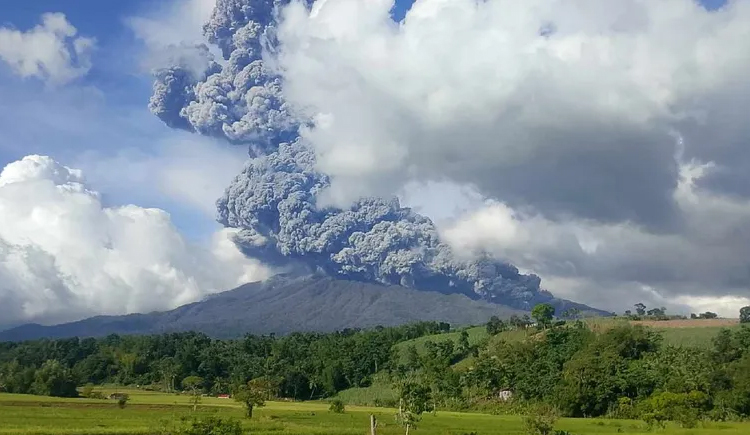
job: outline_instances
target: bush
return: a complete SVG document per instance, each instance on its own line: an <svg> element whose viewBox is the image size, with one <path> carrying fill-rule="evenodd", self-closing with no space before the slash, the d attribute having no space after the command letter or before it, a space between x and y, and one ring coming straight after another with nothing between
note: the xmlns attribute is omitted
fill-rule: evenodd
<svg viewBox="0 0 750 435"><path fill-rule="evenodd" d="M693 391L689 393L679 393L665 392L654 394L642 403L641 408L643 413L644 419L650 426L657 425L663 426L662 422L669 420L679 422L683 428L692 428L696 427L698 422L711 407L710 399L705 393L697 391Z"/></svg>
<svg viewBox="0 0 750 435"><path fill-rule="evenodd" d="M553 433L554 425L558 418L559 414L555 408L545 405L534 408L531 413L524 417L524 424L528 435L549 435Z"/></svg>
<svg viewBox="0 0 750 435"><path fill-rule="evenodd" d="M329 411L340 414L345 412L345 406L343 402L339 399L333 399L330 404Z"/></svg>
<svg viewBox="0 0 750 435"><path fill-rule="evenodd" d="M193 419L185 426L179 430L179 435L242 435L243 433L241 425L239 421L232 419L224 419L217 417L211 416L209 417Z"/></svg>
<svg viewBox="0 0 750 435"><path fill-rule="evenodd" d="M118 405L121 409L126 407L126 405L129 400L129 395L123 393L118 396L117 401Z"/></svg>
<svg viewBox="0 0 750 435"><path fill-rule="evenodd" d="M88 383L82 388L81 392L81 396L82 396L86 398L90 398L92 394L94 389L94 385L90 383Z"/></svg>

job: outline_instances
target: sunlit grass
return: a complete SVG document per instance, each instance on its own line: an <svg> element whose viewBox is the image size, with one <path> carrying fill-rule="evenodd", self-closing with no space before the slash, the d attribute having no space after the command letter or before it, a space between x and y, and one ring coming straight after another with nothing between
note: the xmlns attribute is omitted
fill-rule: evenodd
<svg viewBox="0 0 750 435"><path fill-rule="evenodd" d="M246 430L251 434L308 435L361 435L366 433L370 414L374 414L380 422L378 431L379 435L393 435L404 433L394 422L394 409L348 406L344 415L328 412L328 402L269 402L267 407L257 409L252 420L243 418L243 408L229 399L203 398L203 405L193 414L187 397L171 394L126 390L131 396L131 402L122 410L111 400L65 399L18 395L0 394L0 434L78 435L109 434L154 434L179 425L181 418L211 415L241 419ZM426 414L415 433L457 435L473 432L483 435L520 435L524 433L521 416L499 416L471 413L439 412L435 415ZM556 427L578 435L599 434L650 434L644 422L634 421L594 419L561 419ZM750 433L750 423L711 423L695 429L682 429L674 425L656 432L669 435L738 435Z"/></svg>

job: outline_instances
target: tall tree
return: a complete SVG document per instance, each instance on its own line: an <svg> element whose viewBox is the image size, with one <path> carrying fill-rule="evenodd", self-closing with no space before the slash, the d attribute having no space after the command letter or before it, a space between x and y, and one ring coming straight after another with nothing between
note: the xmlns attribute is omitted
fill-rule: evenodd
<svg viewBox="0 0 750 435"><path fill-rule="evenodd" d="M264 407L266 401L274 397L275 384L266 378L257 378L250 381L245 385L240 387L235 391L234 396L235 400L243 404L246 409L246 416L252 419L254 407Z"/></svg>
<svg viewBox="0 0 750 435"><path fill-rule="evenodd" d="M193 411L197 411L197 407L201 400L202 388L204 381L202 377L196 376L189 376L182 380L182 387L190 391L191 395L191 402L193 405Z"/></svg>
<svg viewBox="0 0 750 435"><path fill-rule="evenodd" d="M538 304L531 310L532 317L536 320L538 324L542 326L546 329L551 323L555 313L555 309L552 305L544 303L545 304Z"/></svg>

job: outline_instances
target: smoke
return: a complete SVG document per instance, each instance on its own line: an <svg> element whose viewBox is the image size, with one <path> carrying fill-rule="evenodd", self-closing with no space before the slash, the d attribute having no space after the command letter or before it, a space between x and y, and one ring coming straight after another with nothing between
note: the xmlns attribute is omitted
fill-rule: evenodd
<svg viewBox="0 0 750 435"><path fill-rule="evenodd" d="M235 240L246 254L272 264L302 263L313 269L351 279L403 285L420 289L469 294L524 307L536 301L552 299L550 294L539 289L540 279L534 275L523 275L514 266L489 257L459 258L442 239L431 220L401 206L396 198L361 197L346 207L326 205L325 196L332 180L318 169L316 151L300 136L300 132L326 120L304 117L305 107L293 107L284 98L282 81L273 58L278 46L276 35L278 10L286 1L258 1L220 0L203 30L208 42L219 47L226 62L222 65L213 61L205 71L197 73L181 63L157 71L150 107L153 113L171 127L219 137L248 147L252 158L217 203L219 221L227 227L240 229Z"/></svg>
<svg viewBox="0 0 750 435"><path fill-rule="evenodd" d="M79 170L68 168L45 156L32 155L7 165L0 174L0 323L4 326L30 321L49 323L68 321L95 314L120 314L168 309L197 300L209 293L226 290L243 283L264 278L267 271L255 261L245 258L231 242L235 230L225 229L215 234L210 249L196 246L183 238L172 224L169 214L162 210L135 206L107 207L103 203L101 194L90 187Z"/></svg>

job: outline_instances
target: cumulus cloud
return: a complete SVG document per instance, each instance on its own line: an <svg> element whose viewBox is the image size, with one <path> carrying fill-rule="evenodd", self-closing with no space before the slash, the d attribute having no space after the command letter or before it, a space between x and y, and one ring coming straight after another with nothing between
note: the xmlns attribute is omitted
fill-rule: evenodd
<svg viewBox="0 0 750 435"><path fill-rule="evenodd" d="M726 132L727 122L747 133L737 110L750 94L742 76L750 67L749 2L736 0L721 10L709 12L693 0L625 1L612 6L594 0L525 2L457 0L417 1L399 25L389 20L390 1L355 2L332 0L319 3L312 13L296 2L287 8L277 34L281 46L277 64L284 77L284 95L288 102L323 120L302 134L317 149L319 170L332 176L333 197L345 202L360 195L390 191L410 179L447 179L475 185L482 193L515 206L531 206L552 217L571 215L611 222L629 220L660 230L680 223L671 195L679 178L671 132L700 122L701 141L686 133L688 156L716 157L718 149L737 146L738 131ZM727 98L714 99L723 93L733 98L732 109L720 106Z"/></svg>
<svg viewBox="0 0 750 435"><path fill-rule="evenodd" d="M41 23L35 27L26 31L5 27L0 28L0 57L14 72L22 77L37 77L51 84L64 84L87 74L91 67L91 56L96 44L93 38L78 36L77 30L66 18L63 13L46 13L41 16Z"/></svg>
<svg viewBox="0 0 750 435"><path fill-rule="evenodd" d="M267 65L273 61L263 54L274 47L277 7L285 2L245 2L233 0L220 0L204 29L207 40L221 49L226 64L214 63L198 76L183 64L158 69L149 108L169 126L226 139L230 142L248 147L253 157L218 202L219 221L227 227L240 229L237 240L243 251L266 262L302 265L340 277L482 297L522 308L530 308L535 302L550 301L565 305L540 289L538 276L520 274L514 266L488 257L460 259L440 239L432 220L403 207L395 197L361 197L346 206L328 206L323 195L330 187L330 178L316 167L317 157L306 141L300 139L298 130L310 122L283 99L283 79Z"/></svg>
<svg viewBox="0 0 750 435"><path fill-rule="evenodd" d="M727 316L736 316L739 306L747 305L750 276L750 232L746 229L750 217L750 200L720 195L699 186L700 180L709 174L714 165L692 161L680 164L680 180L672 195L684 220L680 233L655 234L631 223L606 224L582 220L552 221L537 214L530 215L515 211L505 204L494 201L444 227L443 235L457 250L468 252L491 252L514 263L523 269L535 271L543 276L547 285L566 297L577 297L620 312L641 300L659 306L670 306L680 311L715 311Z"/></svg>
<svg viewBox="0 0 750 435"><path fill-rule="evenodd" d="M252 155L265 155L236 179L219 204L223 224L244 229L245 250L270 246L289 257L287 242L304 240L330 210L347 214L365 198L388 197L411 186L449 184L471 193L467 202L475 208L478 196L490 204L447 226L435 237L450 244L451 260L464 261L454 254L493 256L544 277L550 289L606 306L635 294L655 303L685 308L704 306L709 299L722 306L746 297L750 279L744 226L749 196L750 155L745 148L750 131L743 114L750 92L744 73L750 69L750 1L736 0L713 11L692 0L627 0L613 5L594 0L550 1L417 0L402 22L394 23L389 16L393 0L284 1L220 0L204 29L207 41L220 49L225 61L209 63L199 75L182 62L157 71L150 109L168 125L250 147ZM356 247L358 239L347 234L341 245L355 254L353 264L367 263ZM289 207L269 212L255 205L263 195ZM301 147L308 156L304 167L282 147ZM393 238L375 238L382 247ZM275 186L260 182L272 178Z"/></svg>
<svg viewBox="0 0 750 435"><path fill-rule="evenodd" d="M84 152L75 159L75 164L85 169L88 180L110 194L118 194L133 190L138 191L142 201L153 201L157 199L166 199L201 213L208 218L216 218L216 201L239 172L244 168L248 153L240 148L229 146L214 139L177 132L164 137L155 140L148 150L141 150L131 147L124 147L112 155L95 151Z"/></svg>
<svg viewBox="0 0 750 435"><path fill-rule="evenodd" d="M101 195L87 184L81 171L65 167L48 157L32 155L7 165L0 175L0 318L5 325L29 321L51 323L70 320L96 313L117 314L166 309L197 300L208 293L226 290L242 283L262 279L268 273L264 267L241 254L233 244L234 230L223 230L215 235L210 247L197 246L185 240L177 231L165 210L132 206L109 207L104 204Z"/></svg>

